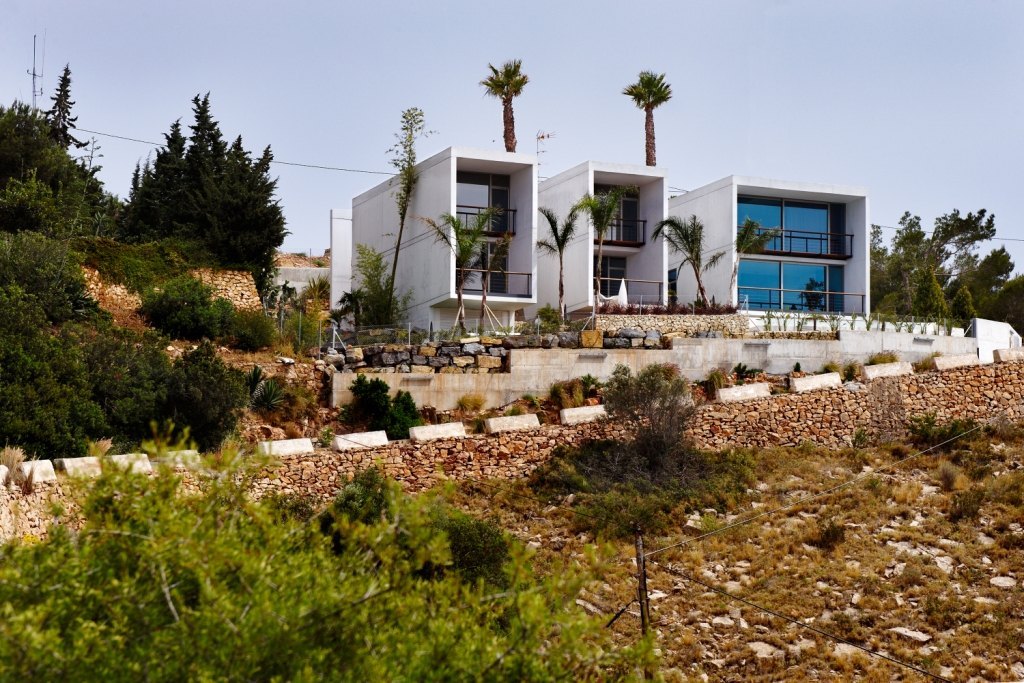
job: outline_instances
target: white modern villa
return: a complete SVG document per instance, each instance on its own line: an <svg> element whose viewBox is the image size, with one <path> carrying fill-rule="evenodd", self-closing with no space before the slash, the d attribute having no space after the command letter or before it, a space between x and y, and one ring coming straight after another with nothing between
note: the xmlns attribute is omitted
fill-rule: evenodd
<svg viewBox="0 0 1024 683"><path fill-rule="evenodd" d="M517 311L536 304L537 178L536 156L452 146L416 164L419 179L409 208L396 277L396 293L412 292L408 320L417 326L452 327L457 317L456 260L449 246L437 240L424 218L440 221L442 215L449 213L470 224L480 212L492 207L501 211L492 221L488 238L493 244L506 235L511 236L506 262L493 264L485 303L501 326L511 325ZM383 253L387 262L392 260L399 222L395 198L397 179L392 178L352 199L352 244L365 244ZM464 305L467 322L480 316L482 293L482 270L465 269Z"/></svg>
<svg viewBox="0 0 1024 683"><path fill-rule="evenodd" d="M864 314L870 311L869 287L870 227L867 191L861 187L820 184L738 176L730 176L668 200L670 214L685 219L694 214L704 223L707 257L724 250L726 255L702 277L708 296L720 303L731 303L747 310ZM757 221L761 229L776 232L761 254L737 254L736 234L747 218ZM696 283L688 265L673 279L679 302L690 302L697 298ZM680 255L668 253L670 268L678 267ZM738 262L738 282L732 283L733 267Z"/></svg>
<svg viewBox="0 0 1024 683"><path fill-rule="evenodd" d="M552 209L561 221L586 194L599 194L617 186L634 187L637 191L623 198L618 215L605 236L600 267L601 295L608 298L618 297L624 281L629 304L662 304L667 301L668 285L665 240L650 238L654 229L667 215L667 189L664 169L653 167L587 161L541 182L539 190L539 206ZM565 304L567 312L592 311L594 306L594 276L597 252L597 236L587 214L580 214L576 237L568 246L564 255L565 271ZM537 304L558 306L558 264L556 256L544 254L540 257ZM541 234L547 234L547 226L544 220Z"/></svg>

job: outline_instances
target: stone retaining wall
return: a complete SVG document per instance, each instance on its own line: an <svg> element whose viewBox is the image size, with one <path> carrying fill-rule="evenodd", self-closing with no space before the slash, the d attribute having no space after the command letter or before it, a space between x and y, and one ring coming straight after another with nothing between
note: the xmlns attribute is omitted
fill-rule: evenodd
<svg viewBox="0 0 1024 683"><path fill-rule="evenodd" d="M259 310L263 308L251 274L247 271L228 270L197 269L191 271L191 275L213 289L215 297L226 298L237 310Z"/></svg>
<svg viewBox="0 0 1024 683"><path fill-rule="evenodd" d="M750 321L746 315L732 314L728 315L596 315L596 329L616 333L624 328L637 328L646 332L656 331L664 335L671 335L692 337L710 333L719 333L724 337L736 338L748 336L750 329Z"/></svg>

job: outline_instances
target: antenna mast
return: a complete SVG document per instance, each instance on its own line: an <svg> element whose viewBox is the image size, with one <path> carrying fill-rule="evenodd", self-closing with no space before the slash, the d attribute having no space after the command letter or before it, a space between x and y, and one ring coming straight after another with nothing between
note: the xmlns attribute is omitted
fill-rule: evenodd
<svg viewBox="0 0 1024 683"><path fill-rule="evenodd" d="M37 34L33 34L33 63L31 71L25 72L32 76L32 106L34 110L37 109L37 96L42 96L42 87L37 88L37 79L41 80L43 76L42 70L37 73L36 68L37 38Z"/></svg>

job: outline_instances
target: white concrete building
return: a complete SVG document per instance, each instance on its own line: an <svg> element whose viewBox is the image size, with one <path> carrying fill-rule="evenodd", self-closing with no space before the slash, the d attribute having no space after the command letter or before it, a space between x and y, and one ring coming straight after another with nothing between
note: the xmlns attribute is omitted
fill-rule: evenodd
<svg viewBox="0 0 1024 683"><path fill-rule="evenodd" d="M331 209L330 214L331 284L330 293L331 301L330 305L332 309L338 307L341 296L345 293L351 291L352 283L352 258L353 254L352 231L352 215L350 210Z"/></svg>
<svg viewBox="0 0 1024 683"><path fill-rule="evenodd" d="M483 208L500 208L502 212L492 223L489 239L494 242L507 233L513 236L503 272L491 272L486 303L503 326L511 324L517 311L536 303L537 176L535 155L451 147L416 164L419 177L410 205L401 248L396 279L396 294L410 292L412 297L408 320L418 327L450 328L456 319L457 301L455 257L446 244L437 241L424 218L440 221L442 214L451 213L465 222L472 222ZM397 178L392 178L354 198L352 204L352 243L370 245L384 254L389 263L393 255L398 228L398 214L394 196L398 187ZM483 279L480 271L467 271L463 298L469 327L479 318Z"/></svg>
<svg viewBox="0 0 1024 683"><path fill-rule="evenodd" d="M668 200L670 214L685 219L694 214L704 223L707 258L722 250L727 255L702 277L708 296L719 303L731 303L743 309L855 314L869 313L870 229L868 198L865 188L736 176L730 176ZM774 229L779 231L761 254L736 254L736 232L748 217L758 222L762 230ZM679 302L689 303L697 298L697 287L689 265L672 278ZM668 253L670 268L677 269L681 258L678 254ZM738 282L732 283L733 266L738 262Z"/></svg>
<svg viewBox="0 0 1024 683"><path fill-rule="evenodd" d="M629 303L662 304L667 301L667 275L666 246L663 239L651 240L651 234L667 213L665 170L654 167L587 161L541 182L538 194L540 206L553 210L561 222L582 197L600 193L616 186L637 187L636 195L623 198L619 215L606 236L602 247L601 282L602 297L617 297L624 279ZM567 312L591 311L594 305L594 280L597 240L590 218L583 213L578 223L577 236L568 246L564 255L565 269L565 303ZM537 304L558 307L558 256L540 254ZM547 221L541 217L540 239L544 239L548 232Z"/></svg>

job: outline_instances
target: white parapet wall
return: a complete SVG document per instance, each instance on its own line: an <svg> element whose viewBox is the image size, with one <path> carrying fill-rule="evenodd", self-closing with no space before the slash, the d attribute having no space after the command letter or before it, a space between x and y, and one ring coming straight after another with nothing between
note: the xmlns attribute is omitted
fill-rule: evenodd
<svg viewBox="0 0 1024 683"><path fill-rule="evenodd" d="M202 465L202 461L198 451L191 449L170 451L150 459L152 463L163 465L176 469L199 469Z"/></svg>
<svg viewBox="0 0 1024 683"><path fill-rule="evenodd" d="M333 440L332 446L335 451L341 451L379 446L387 445L388 439L386 432L382 430L376 431L336 435Z"/></svg>
<svg viewBox="0 0 1024 683"><path fill-rule="evenodd" d="M540 428L540 424L536 414L530 413L520 415L492 417L485 420L485 430L487 434L514 431L532 430Z"/></svg>
<svg viewBox="0 0 1024 683"><path fill-rule="evenodd" d="M968 366L979 365L980 361L977 355L969 354L961 354L949 356L938 356L933 359L937 370L945 370Z"/></svg>
<svg viewBox="0 0 1024 683"><path fill-rule="evenodd" d="M127 470L133 473L148 473L152 472L152 467L148 457L145 453L130 453L126 454L109 455L104 457L103 461Z"/></svg>
<svg viewBox="0 0 1024 683"><path fill-rule="evenodd" d="M769 397L771 394L771 386L767 383L752 383L728 387L724 387L717 390L716 395L716 401L724 403L735 402Z"/></svg>
<svg viewBox="0 0 1024 683"><path fill-rule="evenodd" d="M465 427L461 422L452 422L434 425L423 425L410 428L410 439L414 442L422 442L446 438L460 438L466 436Z"/></svg>
<svg viewBox="0 0 1024 683"><path fill-rule="evenodd" d="M863 366L862 374L865 381L870 381L878 378L900 376L913 374L914 370L912 364L908 362L894 362Z"/></svg>
<svg viewBox="0 0 1024 683"><path fill-rule="evenodd" d="M838 387L842 385L842 379L839 373L832 372L816 375L810 375L802 377L791 377L789 381L790 390L796 393L802 393L817 390Z"/></svg>
<svg viewBox="0 0 1024 683"><path fill-rule="evenodd" d="M595 406L586 406L574 408L561 409L559 415L561 424L567 426L590 422L608 418L607 412L604 405L597 405Z"/></svg>
<svg viewBox="0 0 1024 683"><path fill-rule="evenodd" d="M314 453L314 447L310 438L300 438L298 439L292 439L268 441L262 441L258 443L257 451L260 455L287 456L305 455Z"/></svg>
<svg viewBox="0 0 1024 683"><path fill-rule="evenodd" d="M997 362L1015 362L1024 361L1024 349L1020 348L1015 348L1013 349L998 349L993 351L994 361Z"/></svg>
<svg viewBox="0 0 1024 683"><path fill-rule="evenodd" d="M20 473L24 477L31 477L34 483L39 483L56 481L56 475L54 470L53 463L49 460L32 460L23 462L19 466Z"/></svg>
<svg viewBox="0 0 1024 683"><path fill-rule="evenodd" d="M99 458L95 457L80 457L78 458L66 458L56 459L52 462L57 470L63 472L70 477L99 477L102 471Z"/></svg>

